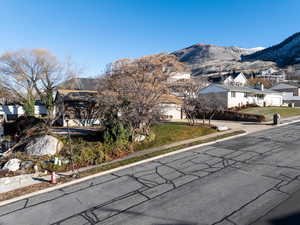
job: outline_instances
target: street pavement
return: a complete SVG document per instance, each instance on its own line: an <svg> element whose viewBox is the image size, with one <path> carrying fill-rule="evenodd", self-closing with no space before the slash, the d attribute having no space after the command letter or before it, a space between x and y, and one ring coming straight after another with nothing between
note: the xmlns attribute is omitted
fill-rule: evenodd
<svg viewBox="0 0 300 225"><path fill-rule="evenodd" d="M276 218L276 209L284 204L293 205L289 202L300 189L300 123L292 124L258 132L194 149L158 159L96 178L74 185L43 194L35 196L0 207L0 225L30 224L37 225L43 224L68 225L86 224L141 225L243 225L258 224L281 225ZM297 211L292 213L297 215Z"/></svg>

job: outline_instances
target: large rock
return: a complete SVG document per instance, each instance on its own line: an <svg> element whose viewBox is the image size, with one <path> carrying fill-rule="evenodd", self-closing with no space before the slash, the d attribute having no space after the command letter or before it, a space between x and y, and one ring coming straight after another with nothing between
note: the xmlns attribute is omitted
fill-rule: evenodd
<svg viewBox="0 0 300 225"><path fill-rule="evenodd" d="M25 161L24 161L20 164L20 168L21 170L24 169L28 169L33 167L34 163L33 161L29 160Z"/></svg>
<svg viewBox="0 0 300 225"><path fill-rule="evenodd" d="M44 135L46 136L38 137L34 139L26 145L25 149L25 153L29 155L35 155L39 156L46 155L53 155L57 153L62 149L63 145L61 141L54 137L49 135Z"/></svg>
<svg viewBox="0 0 300 225"><path fill-rule="evenodd" d="M3 168L2 169L4 170L15 171L19 170L20 166L20 162L22 162L18 159L14 158L12 159L11 159L7 162L5 164Z"/></svg>

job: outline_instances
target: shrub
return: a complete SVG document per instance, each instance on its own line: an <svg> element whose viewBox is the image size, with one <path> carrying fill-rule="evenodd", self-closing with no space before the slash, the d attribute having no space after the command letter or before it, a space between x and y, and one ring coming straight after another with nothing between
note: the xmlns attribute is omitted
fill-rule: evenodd
<svg viewBox="0 0 300 225"><path fill-rule="evenodd" d="M103 132L103 140L105 144L117 146L122 146L126 145L129 141L131 134L130 129L123 124L123 123L119 121L114 124L106 127L104 131Z"/></svg>
<svg viewBox="0 0 300 225"><path fill-rule="evenodd" d="M212 119L219 120L227 120L238 121L257 122L261 122L266 121L266 120L265 116L261 115L251 114L244 113L233 111L219 111L221 112L216 112ZM204 115L200 114L196 117L199 119L202 119Z"/></svg>

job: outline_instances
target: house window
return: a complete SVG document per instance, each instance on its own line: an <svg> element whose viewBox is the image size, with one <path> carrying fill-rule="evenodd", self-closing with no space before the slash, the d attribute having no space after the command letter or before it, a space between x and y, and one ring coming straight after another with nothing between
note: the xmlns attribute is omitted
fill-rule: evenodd
<svg viewBox="0 0 300 225"><path fill-rule="evenodd" d="M264 99L264 95L262 94L258 94L255 96L259 99Z"/></svg>
<svg viewBox="0 0 300 225"><path fill-rule="evenodd" d="M231 92L231 97L234 98L236 97L236 92Z"/></svg>

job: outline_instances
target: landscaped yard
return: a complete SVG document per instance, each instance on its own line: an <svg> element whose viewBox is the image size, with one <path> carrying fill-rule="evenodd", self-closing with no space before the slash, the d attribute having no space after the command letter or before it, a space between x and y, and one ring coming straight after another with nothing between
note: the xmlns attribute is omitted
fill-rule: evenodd
<svg viewBox="0 0 300 225"><path fill-rule="evenodd" d="M138 144L135 148L135 150L140 150L167 144L172 143L177 141L181 141L187 139L195 138L201 136L202 136L216 132L216 130L212 128L208 127L196 126L189 126L188 124L182 123L160 123L162 124L158 124L153 127L153 131L155 135L155 137L154 141L147 143Z"/></svg>
<svg viewBox="0 0 300 225"><path fill-rule="evenodd" d="M74 163L75 167L83 167L91 165L101 164L107 162L123 157L137 151L167 144L182 140L195 138L216 132L216 130L212 128L204 126L191 126L185 123L160 123L153 126L152 131L152 138L148 138L144 141L139 143L127 143L122 146L115 145L101 142L100 133L95 131L93 135L76 135L71 137L71 145L68 136L61 136L59 137L64 144L63 149L58 153L55 156L63 160L62 165L56 165L50 162L54 160L54 157L48 156L32 156L24 154L20 152L12 153L9 158L17 158L23 161L31 161L39 166L40 169L44 170L60 172L71 170L71 164L69 163L71 160L70 155L72 155L72 159ZM9 160L6 157L0 158L0 166ZM31 166L27 171L29 173L35 172ZM8 174L11 176L19 175L17 173L22 171L18 171L15 173ZM9 176L6 174L0 174L0 176Z"/></svg>
<svg viewBox="0 0 300 225"><path fill-rule="evenodd" d="M253 107L249 108L241 110L241 112L246 113L253 114L264 115L265 116L267 121L272 120L275 113L279 113L281 116L281 118L291 117L300 115L300 108L284 107Z"/></svg>

